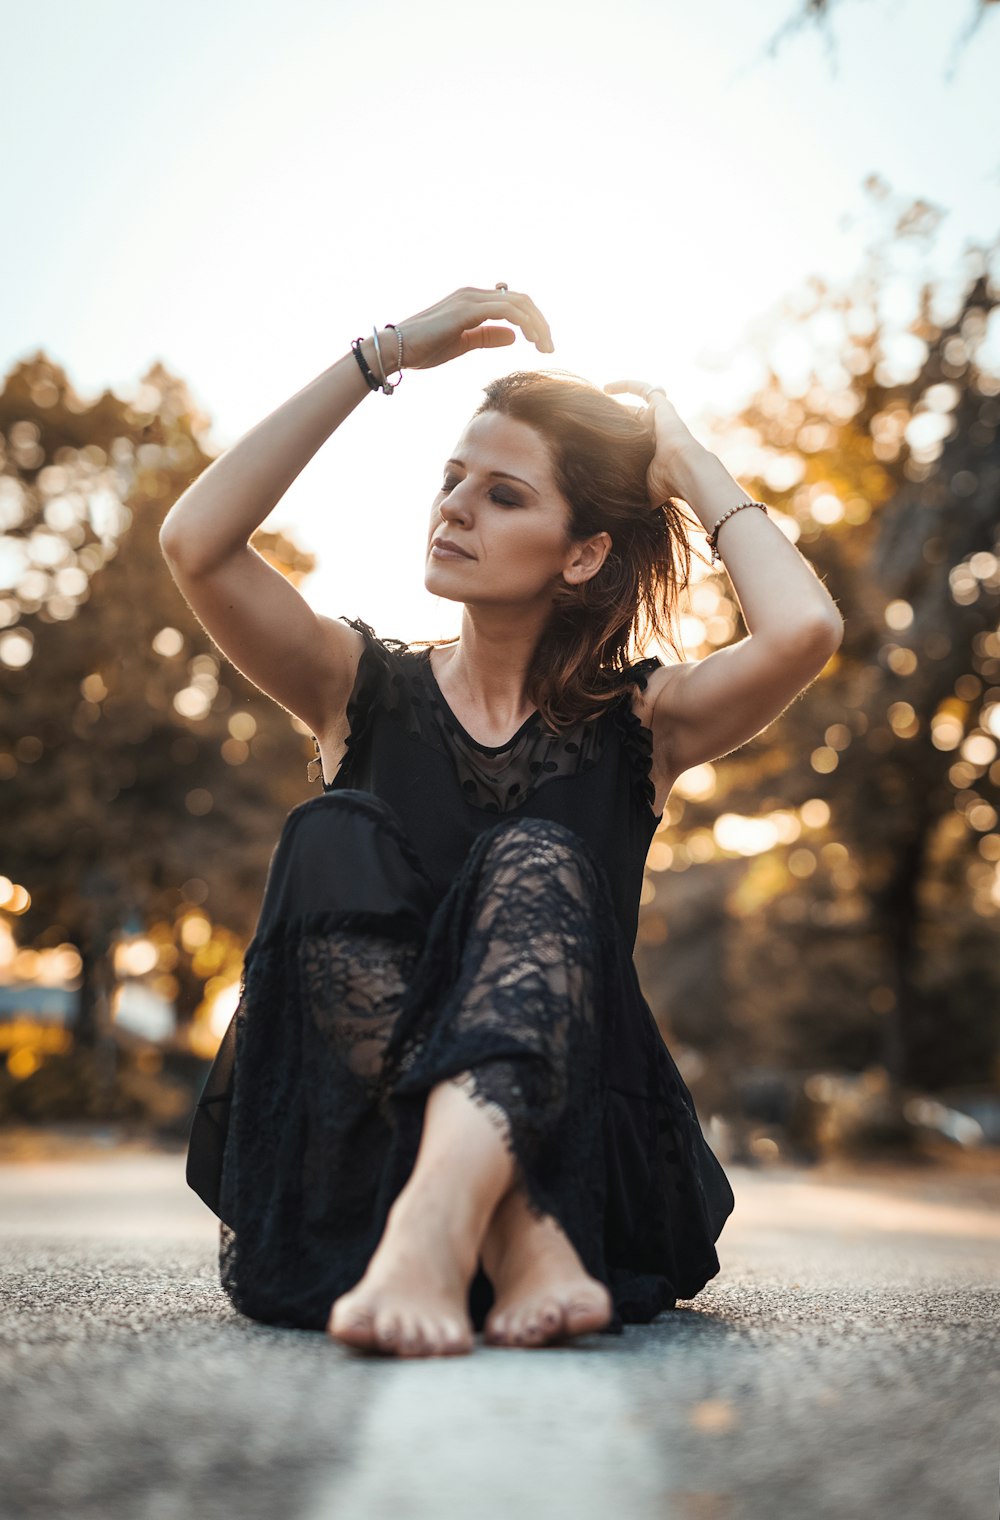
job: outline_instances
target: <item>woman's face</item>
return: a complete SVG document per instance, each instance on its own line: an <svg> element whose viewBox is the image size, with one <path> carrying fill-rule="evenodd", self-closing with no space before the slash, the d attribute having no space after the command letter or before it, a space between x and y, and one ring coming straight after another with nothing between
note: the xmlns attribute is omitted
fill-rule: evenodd
<svg viewBox="0 0 1000 1520"><path fill-rule="evenodd" d="M443 485L434 498L430 519L424 585L434 594L465 603L524 604L539 601L546 607L565 568L567 581L576 582L597 570L612 542L606 533L588 541L589 547L568 540L571 507L555 484L547 443L532 426L491 410L473 417L443 467ZM433 540L447 539L465 552L467 557L437 552Z"/></svg>

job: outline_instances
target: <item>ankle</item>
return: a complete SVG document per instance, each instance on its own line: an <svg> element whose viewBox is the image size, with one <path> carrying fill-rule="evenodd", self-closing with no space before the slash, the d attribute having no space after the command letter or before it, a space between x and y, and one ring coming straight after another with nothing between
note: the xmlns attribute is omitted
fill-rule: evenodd
<svg viewBox="0 0 1000 1520"><path fill-rule="evenodd" d="M484 1271L491 1277L516 1272L546 1256L561 1260L567 1251L577 1254L559 1225L551 1215L537 1215L529 1206L523 1194L512 1188L494 1215L481 1249Z"/></svg>
<svg viewBox="0 0 1000 1520"><path fill-rule="evenodd" d="M526 1214L516 1188L512 1186L498 1204L483 1240L481 1250L483 1268L487 1275L492 1277L503 1272L517 1255L525 1243L527 1234L531 1227L531 1220Z"/></svg>
<svg viewBox="0 0 1000 1520"><path fill-rule="evenodd" d="M450 1249L462 1260L471 1255L475 1261L482 1232L481 1210L477 1210L467 1191L443 1185L440 1180L414 1174L392 1204L389 1213L389 1221L394 1227L407 1230L415 1226L433 1232L435 1238L445 1241Z"/></svg>

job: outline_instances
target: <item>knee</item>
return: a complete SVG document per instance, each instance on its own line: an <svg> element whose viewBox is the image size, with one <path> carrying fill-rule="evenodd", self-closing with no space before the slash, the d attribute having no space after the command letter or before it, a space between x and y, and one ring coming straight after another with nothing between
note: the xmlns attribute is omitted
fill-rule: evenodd
<svg viewBox="0 0 1000 1520"><path fill-rule="evenodd" d="M396 811L382 798L371 792L353 788L339 788L319 793L293 808L286 819L289 824L298 817L312 821L331 818L358 817L385 820L402 829L402 824Z"/></svg>
<svg viewBox="0 0 1000 1520"><path fill-rule="evenodd" d="M287 816L279 845L330 859L336 857L335 852L351 842L375 838L398 847L412 860L414 852L406 830L398 814L390 804L373 793L358 789L343 788L316 795L293 809Z"/></svg>
<svg viewBox="0 0 1000 1520"><path fill-rule="evenodd" d="M515 855L544 855L549 859L553 853L569 858L582 854L583 845L580 836L568 826L550 819L528 817L501 823L494 828L486 851L487 855L509 858Z"/></svg>
<svg viewBox="0 0 1000 1520"><path fill-rule="evenodd" d="M530 873L540 869L547 873L556 872L567 885L594 884L594 868L584 842L574 830L554 820L537 818L524 818L501 824L494 829L484 854L485 861L495 867Z"/></svg>
<svg viewBox="0 0 1000 1520"><path fill-rule="evenodd" d="M304 914L347 911L387 913L395 908L409 909L419 918L429 918L435 897L428 876L395 810L372 793L347 788L311 798L291 811L269 862L258 932L281 920L290 920Z"/></svg>

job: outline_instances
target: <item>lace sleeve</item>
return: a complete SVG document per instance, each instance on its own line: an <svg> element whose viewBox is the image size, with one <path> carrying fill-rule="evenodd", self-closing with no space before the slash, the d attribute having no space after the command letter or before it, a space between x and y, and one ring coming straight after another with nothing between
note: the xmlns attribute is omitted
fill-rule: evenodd
<svg viewBox="0 0 1000 1520"><path fill-rule="evenodd" d="M373 712L380 706L391 706L394 699L394 656L409 650L406 642L392 638L381 639L363 619L344 617L340 619L361 634L365 645L360 658L346 712L348 731L345 737L345 750L337 774L343 774L349 769L353 753L362 742L369 729ZM318 739L313 735L315 753L307 766L307 777L310 782L323 779L322 763Z"/></svg>
<svg viewBox="0 0 1000 1520"><path fill-rule="evenodd" d="M639 804L652 810L655 800L655 787L651 778L653 755L653 735L635 713L631 705L632 695L631 690L625 690L613 709L623 749L628 759L632 780L633 794ZM642 690L646 689L649 674L664 663L653 655L630 666L629 676Z"/></svg>

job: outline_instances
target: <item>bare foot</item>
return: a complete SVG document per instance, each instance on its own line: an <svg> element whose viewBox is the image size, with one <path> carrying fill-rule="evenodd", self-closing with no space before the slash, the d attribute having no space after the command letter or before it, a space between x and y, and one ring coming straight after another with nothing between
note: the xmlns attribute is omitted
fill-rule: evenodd
<svg viewBox="0 0 1000 1520"><path fill-rule="evenodd" d="M492 1344L525 1347L539 1346L600 1329L613 1317L613 1304L607 1288L585 1271L580 1257L556 1221L549 1216L539 1221L530 1211L519 1189L511 1189L495 1212L482 1247L483 1266L494 1288L495 1300L484 1323L484 1339Z"/></svg>
<svg viewBox="0 0 1000 1520"><path fill-rule="evenodd" d="M357 1348L405 1356L462 1354L473 1350L473 1334L468 1312L468 1288L477 1263L477 1236L456 1226L453 1212L446 1209L437 1190L406 1188L391 1207L384 1232L361 1281L333 1303L326 1327L332 1337Z"/></svg>

